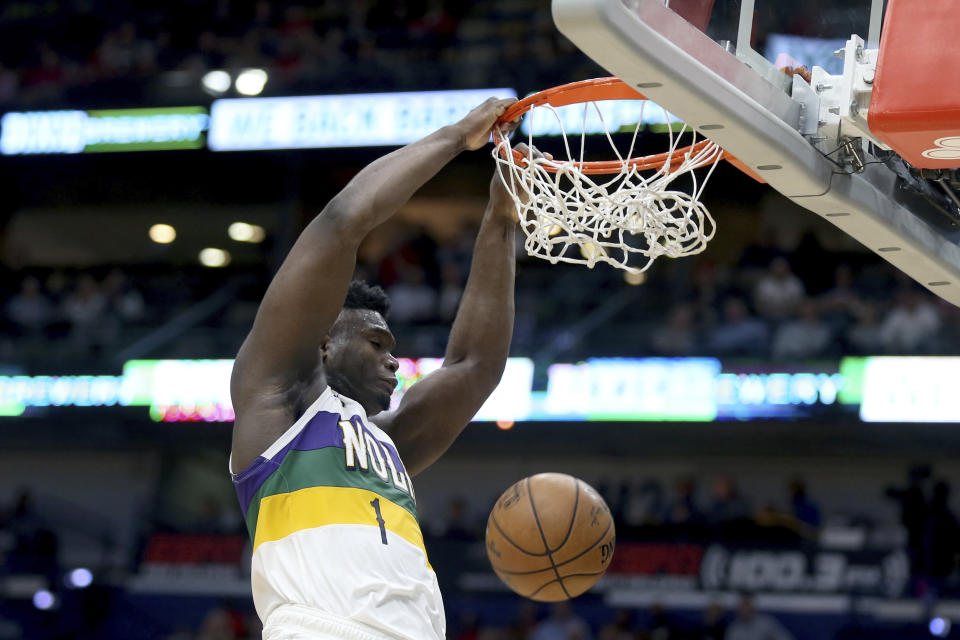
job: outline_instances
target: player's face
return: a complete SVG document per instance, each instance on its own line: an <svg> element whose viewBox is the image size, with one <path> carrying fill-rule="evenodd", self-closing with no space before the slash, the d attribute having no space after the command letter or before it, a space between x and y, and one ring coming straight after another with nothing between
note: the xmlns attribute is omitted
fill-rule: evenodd
<svg viewBox="0 0 960 640"><path fill-rule="evenodd" d="M395 340L382 315L374 311L365 309L345 309L341 313L321 351L324 369L329 383L334 390L355 400L363 406L369 416L389 408L391 395L397 383L396 372L399 365L391 353L395 345Z"/></svg>

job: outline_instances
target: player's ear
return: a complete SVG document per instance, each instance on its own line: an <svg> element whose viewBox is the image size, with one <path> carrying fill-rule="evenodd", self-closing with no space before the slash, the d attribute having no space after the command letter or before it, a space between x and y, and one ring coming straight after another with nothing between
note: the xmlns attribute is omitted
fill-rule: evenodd
<svg viewBox="0 0 960 640"><path fill-rule="evenodd" d="M331 339L329 333L324 335L319 347L319 354L321 363L325 362L327 357L329 353Z"/></svg>

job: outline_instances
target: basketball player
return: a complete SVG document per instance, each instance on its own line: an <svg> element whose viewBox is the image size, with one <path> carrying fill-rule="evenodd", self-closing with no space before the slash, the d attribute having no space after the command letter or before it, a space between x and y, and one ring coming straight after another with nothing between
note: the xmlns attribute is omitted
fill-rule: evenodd
<svg viewBox="0 0 960 640"><path fill-rule="evenodd" d="M437 581L424 550L411 478L435 461L448 448L497 385L507 360L513 322L515 205L495 174L474 251L472 269L452 328L443 366L410 388L395 411L387 411L398 365L391 353L395 342L386 322L387 298L381 289L351 280L358 246L370 231L388 219L424 184L460 152L484 147L494 122L513 101L490 98L456 123L383 157L362 170L303 231L268 288L250 332L236 357L230 389L236 414L230 468L253 543L252 592L266 640L313 638L442 640L445 636L445 618Z"/></svg>

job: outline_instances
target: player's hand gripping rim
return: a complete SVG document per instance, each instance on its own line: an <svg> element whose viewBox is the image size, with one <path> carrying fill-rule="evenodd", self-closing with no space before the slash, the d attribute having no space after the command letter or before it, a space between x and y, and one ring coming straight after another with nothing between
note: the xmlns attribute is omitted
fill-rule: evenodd
<svg viewBox="0 0 960 640"><path fill-rule="evenodd" d="M461 138L461 143L464 149L475 150L482 148L490 138L491 130L494 124L510 105L516 102L516 98L503 99L491 97L476 107L454 126Z"/></svg>

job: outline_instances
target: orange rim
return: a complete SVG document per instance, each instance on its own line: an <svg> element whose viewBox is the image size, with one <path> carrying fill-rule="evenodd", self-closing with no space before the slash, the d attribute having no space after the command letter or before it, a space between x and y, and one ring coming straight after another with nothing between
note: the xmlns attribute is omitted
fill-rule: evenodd
<svg viewBox="0 0 960 640"><path fill-rule="evenodd" d="M558 107L579 103L610 100L647 100L644 95L617 77L607 77L584 80L557 86L529 96L511 105L497 121L493 129L493 142L499 146L503 139L499 132L499 126L516 120L533 108L547 104ZM615 160L603 161L573 162L573 166L585 174L605 174L618 173L626 168L635 168L640 170L661 168L676 155L682 156L688 153L697 153L711 141L704 139L698 143L663 153L633 158L626 161ZM743 163L722 149L719 159L725 159L739 169L759 182L766 182ZM522 166L527 164L526 155L514 149L512 153L514 162ZM556 173L557 168L544 163L543 167L547 172Z"/></svg>

